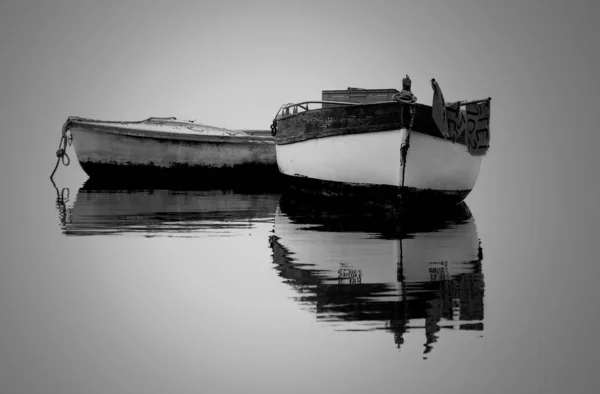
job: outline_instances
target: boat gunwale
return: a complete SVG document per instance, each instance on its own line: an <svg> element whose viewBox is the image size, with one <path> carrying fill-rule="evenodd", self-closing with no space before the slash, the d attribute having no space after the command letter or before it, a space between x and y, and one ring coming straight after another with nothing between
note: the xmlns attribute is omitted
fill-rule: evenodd
<svg viewBox="0 0 600 394"><path fill-rule="evenodd" d="M298 135L292 135L283 137L279 135L279 131L275 136L275 145L287 145L309 140L341 136L355 134L361 134L383 132L398 129L405 129L408 122L399 119L397 122L385 123L374 125L355 125L348 127L334 127L323 130L318 129L310 133L303 132ZM277 123L289 120L295 117L309 116L319 112L328 111L345 108L359 109L381 106L391 106L395 105L402 106L414 105L417 112L431 112L432 107L428 105L420 103L410 104L400 103L396 101L386 101L374 103L358 103L354 105L348 105L342 102L339 106L323 108L317 108L287 115L279 115L276 119ZM464 135L456 141L449 140L443 137L433 122L430 116L428 120L423 120L416 118L411 132L421 133L447 142L460 144L466 146Z"/></svg>
<svg viewBox="0 0 600 394"><path fill-rule="evenodd" d="M70 123L70 128L82 128L89 132L97 132L129 137L161 140L184 141L203 143L218 143L241 144L264 145L274 145L274 137L268 136L251 135L245 134L219 135L207 135L198 130L197 134L186 132L181 133L176 131L158 130L127 129L119 126L126 124L130 125L145 124L140 122L98 122L74 119L70 119L66 122ZM191 125L206 126L192 123L189 123ZM182 125L186 123L179 123Z"/></svg>
<svg viewBox="0 0 600 394"><path fill-rule="evenodd" d="M321 101L306 101L293 104L287 104L281 107L283 108L288 107L292 107L300 104L307 103L318 103L335 104L339 104L339 105L327 107L328 108L317 108L311 109L296 113L284 115L277 115L276 120L280 120L287 119L310 112L313 112L337 108L356 107L362 107L379 106L383 104L416 105L414 106L419 107L431 109L432 107L429 105L421 103L407 104L396 101L384 101L369 103L355 103L343 102Z"/></svg>

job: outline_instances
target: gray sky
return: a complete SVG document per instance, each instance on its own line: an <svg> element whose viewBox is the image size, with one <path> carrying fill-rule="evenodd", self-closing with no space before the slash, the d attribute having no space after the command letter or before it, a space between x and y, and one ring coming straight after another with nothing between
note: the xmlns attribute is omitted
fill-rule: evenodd
<svg viewBox="0 0 600 394"><path fill-rule="evenodd" d="M411 75L415 92L422 102L431 102L430 78L437 78L448 100L492 96L496 108L513 108L507 101L529 103L535 115L542 113L540 96L558 95L556 102L589 95L598 31L593 25L599 6L576 1L561 5L538 1L369 1L164 1L4 1L0 8L0 31L2 98L2 115L9 108L36 113L50 109L59 120L71 114L106 119L135 119L147 116L174 115L232 127L267 127L272 116L282 102L320 98L320 90L351 87L400 87L403 74Z"/></svg>

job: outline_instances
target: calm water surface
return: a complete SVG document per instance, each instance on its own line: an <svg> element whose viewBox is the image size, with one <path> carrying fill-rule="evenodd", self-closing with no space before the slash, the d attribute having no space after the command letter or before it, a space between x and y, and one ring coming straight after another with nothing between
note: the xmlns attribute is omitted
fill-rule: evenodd
<svg viewBox="0 0 600 394"><path fill-rule="evenodd" d="M585 278L594 270L565 271L566 265L579 263L560 259L549 243L544 251L530 226L506 212L504 220L475 204L479 214L468 203L440 212L395 213L315 199L280 186L245 188L230 186L135 188L117 187L89 180L68 187L45 180L35 183L35 194L13 194L11 233L2 237L4 253L0 273L0 375L10 393L255 392L434 392L522 392L553 391L569 386L576 392L587 392L598 355L585 340L598 310L581 308L589 281Z"/></svg>

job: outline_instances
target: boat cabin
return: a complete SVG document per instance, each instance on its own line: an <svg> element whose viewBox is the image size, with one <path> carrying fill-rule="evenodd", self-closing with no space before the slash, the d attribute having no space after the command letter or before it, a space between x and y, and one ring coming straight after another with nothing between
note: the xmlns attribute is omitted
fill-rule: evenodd
<svg viewBox="0 0 600 394"><path fill-rule="evenodd" d="M394 94L399 93L398 89L368 89L349 87L345 90L322 90L322 101L333 101L359 103L372 103L392 101ZM334 104L323 103L323 108L334 106Z"/></svg>
<svg viewBox="0 0 600 394"><path fill-rule="evenodd" d="M367 104L394 101L393 96L400 92L395 89L368 89L348 87L346 90L322 90L322 101L307 101L299 103L289 103L282 106L276 117L292 115L309 110L309 104L318 106L323 109L342 105ZM314 107L310 109L316 109Z"/></svg>

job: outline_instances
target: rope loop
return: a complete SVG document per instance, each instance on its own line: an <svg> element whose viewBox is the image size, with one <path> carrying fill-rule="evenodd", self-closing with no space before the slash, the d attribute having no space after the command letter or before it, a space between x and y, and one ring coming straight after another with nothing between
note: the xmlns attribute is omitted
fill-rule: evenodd
<svg viewBox="0 0 600 394"><path fill-rule="evenodd" d="M70 158L66 152L63 152L62 156L60 157L61 161L64 166L69 166L70 164Z"/></svg>
<svg viewBox="0 0 600 394"><path fill-rule="evenodd" d="M276 136L277 132L277 120L274 119L273 122L270 127L271 129L271 134L274 138Z"/></svg>
<svg viewBox="0 0 600 394"><path fill-rule="evenodd" d="M405 104L413 104L417 102L417 97L411 92L406 90L402 90L402 91L393 95L392 98L400 103Z"/></svg>
<svg viewBox="0 0 600 394"><path fill-rule="evenodd" d="M66 166L70 165L70 158L66 152L67 146L72 146L72 135L67 136L69 129L63 129L63 133L60 140L59 144L59 148L56 153L57 156L62 163L62 164Z"/></svg>
<svg viewBox="0 0 600 394"><path fill-rule="evenodd" d="M71 160L66 151L68 146L71 146L73 139L72 134L69 133L71 126L71 121L70 119L63 125L62 129L61 138L59 142L58 149L56 152L57 160L55 167L50 177L52 179L60 163L66 166L70 165Z"/></svg>

